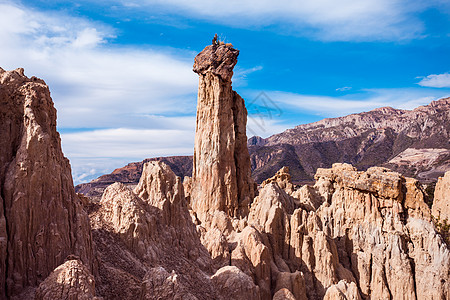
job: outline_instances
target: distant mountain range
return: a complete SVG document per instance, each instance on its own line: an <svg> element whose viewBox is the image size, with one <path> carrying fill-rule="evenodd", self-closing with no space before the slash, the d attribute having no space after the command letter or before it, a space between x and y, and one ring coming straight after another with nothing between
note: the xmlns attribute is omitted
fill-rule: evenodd
<svg viewBox="0 0 450 300"><path fill-rule="evenodd" d="M335 118L331 118L308 124L301 125L265 139L258 137L252 137L247 141L251 158L253 178L259 183L272 176L283 166L289 167L293 182L299 184L311 182L317 169L322 167L329 168L333 163L340 162L350 163L359 169L364 170L372 166L383 166L399 172L406 176L414 177L424 183L434 182L450 168L450 98L444 98L412 110L403 110L385 107L366 112ZM141 175L143 163L152 160L158 160L166 162L178 176L190 176L192 172L192 156L177 156L147 159L141 162L136 162L115 170L110 174L104 175L88 183L77 185L76 191L89 196L99 196L108 185L117 181L130 185L136 185Z"/></svg>

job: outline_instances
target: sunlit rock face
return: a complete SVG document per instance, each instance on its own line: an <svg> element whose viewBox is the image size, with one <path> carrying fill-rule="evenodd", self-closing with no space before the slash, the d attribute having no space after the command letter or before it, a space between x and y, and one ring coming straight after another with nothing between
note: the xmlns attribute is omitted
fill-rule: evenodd
<svg viewBox="0 0 450 300"><path fill-rule="evenodd" d="M432 210L433 216L441 221L446 220L450 223L450 171L447 171L444 176L439 178L435 190L435 195L433 203Z"/></svg>
<svg viewBox="0 0 450 300"><path fill-rule="evenodd" d="M94 277L79 259L74 258L57 267L39 286L35 294L35 300L69 299L100 300L101 298L95 297L95 282Z"/></svg>
<svg viewBox="0 0 450 300"><path fill-rule="evenodd" d="M69 161L62 153L60 137L56 130L56 111L47 86L44 81L35 77L27 78L24 74L24 70L5 71L0 68L0 247L0 298L17 295L27 286L36 286L48 276L70 254L77 254L89 270L93 272L93 250L88 218L75 194Z"/></svg>
<svg viewBox="0 0 450 300"><path fill-rule="evenodd" d="M246 129L247 113L243 99L232 89L231 80L239 52L231 46L214 44L207 47L195 57L194 70L199 76L197 115L192 181L191 206L201 220L207 219L205 214L219 210L225 212L232 217L248 214L248 208L254 196L254 185L251 176L251 169L247 143Z"/></svg>

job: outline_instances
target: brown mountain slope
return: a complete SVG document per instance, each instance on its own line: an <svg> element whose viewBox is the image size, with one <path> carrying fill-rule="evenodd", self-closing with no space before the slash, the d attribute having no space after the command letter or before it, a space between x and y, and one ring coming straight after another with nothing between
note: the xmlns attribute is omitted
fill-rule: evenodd
<svg viewBox="0 0 450 300"><path fill-rule="evenodd" d="M410 111L385 107L362 113L349 115L344 117L322 120L314 123L301 125L265 139L250 138L249 145L253 168L253 176L259 182L272 175L278 170L272 166L286 165L293 166L305 172L293 173L293 182L299 182L311 180L318 167L330 167L332 163L339 162L351 163L361 170L376 165L387 166L394 170L398 170L408 176L415 177L424 181L434 181L446 171L450 169L450 144L449 140L450 126L450 98L445 98L417 108ZM286 156L286 150L292 153ZM288 150L287 145L294 147ZM285 151L279 151L281 146Z"/></svg>
<svg viewBox="0 0 450 300"><path fill-rule="evenodd" d="M413 110L401 110L388 107L379 108L371 111L337 118L326 119L313 123L301 125L265 139L258 137L252 137L247 141L251 158L253 179L259 183L272 176L283 166L289 166L293 182L298 183L312 182L317 169L323 167L330 168L334 162L350 163L362 170L375 166L386 166L407 176L414 177L425 183L434 182L450 168L450 97L432 102L428 105L419 107ZM90 196L100 196L105 187L116 181L134 185L138 182L143 163L149 161L148 159L138 163L132 163L109 174L100 177L86 184L76 186L77 191ZM192 156L156 158L169 164L178 176L190 176L192 171Z"/></svg>

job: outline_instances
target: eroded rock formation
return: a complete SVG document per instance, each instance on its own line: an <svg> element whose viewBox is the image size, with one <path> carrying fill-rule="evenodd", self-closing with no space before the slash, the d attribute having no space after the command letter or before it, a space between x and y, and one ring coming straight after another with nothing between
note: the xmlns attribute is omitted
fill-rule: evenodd
<svg viewBox="0 0 450 300"><path fill-rule="evenodd" d="M95 282L94 277L79 259L74 258L67 261L63 264L59 266L41 283L36 291L35 300L73 299L86 300L94 300L99 298L95 297Z"/></svg>
<svg viewBox="0 0 450 300"><path fill-rule="evenodd" d="M450 223L450 171L446 172L444 176L439 178L436 185L434 199L432 209L433 216L442 220L448 220Z"/></svg>
<svg viewBox="0 0 450 300"><path fill-rule="evenodd" d="M93 251L88 217L74 191L69 160L62 154L60 138L56 130L56 113L48 87L44 81L35 77L27 78L23 70L5 71L0 68L0 240L0 298L10 297L22 293L27 286L36 286L42 281L71 254L77 254L89 270L93 272Z"/></svg>
<svg viewBox="0 0 450 300"><path fill-rule="evenodd" d="M188 211L180 178L175 175L165 163L152 161L145 164L140 182L133 192L123 184L115 183L106 189L97 209L90 213L93 231L93 236L97 246L100 263L99 271L102 283L98 294L108 299L139 299L144 288L143 299L163 299L172 293L188 296L192 299L211 299L216 297L210 278L213 272L211 259L207 251L202 245ZM125 291L117 282L127 282L128 287Z"/></svg>
<svg viewBox="0 0 450 300"><path fill-rule="evenodd" d="M199 81L197 115L192 181L191 206L202 221L206 218L205 214L218 210L226 212L229 216L234 217L246 214L251 201L254 195L254 185L251 176L251 168L247 145L246 126L247 112L245 108L244 101L236 92L232 90L231 79L239 51L230 46L222 45L210 45L195 57L194 72L199 73Z"/></svg>
<svg viewBox="0 0 450 300"><path fill-rule="evenodd" d="M167 164L159 161L148 162L143 165L140 180L135 189L120 183L115 183L106 188L100 201L83 198L83 204L89 211L98 271L94 268L89 228L79 200L73 192L68 162L62 155L55 127L55 114L45 84L37 79L26 79L20 70L1 74L1 98L5 103L1 111L7 121L1 123L4 147L1 153L0 247L3 284L11 295L22 293L22 299L32 298L34 290L26 291L24 287L40 284L35 294L36 299L65 298L92 299L96 296L106 299L301 299L450 299L450 254L447 246L433 224L431 211L425 203L426 195L417 181L381 167L373 167L361 172L349 164L335 164L329 169L317 169L314 186L297 186L292 183L288 168L283 168L260 185L257 196L250 175L250 165L245 136L246 112L243 100L231 89L231 78L238 52L230 46L219 43L207 47L196 58L194 69L200 76L196 139L192 178L186 177L183 184ZM446 175L437 185L434 211L445 214L448 182ZM68 261L61 265L66 253L79 255L80 259L70 256ZM42 204L48 205L45 216L50 212L54 215L44 218ZM17 214L25 215L26 227Z"/></svg>

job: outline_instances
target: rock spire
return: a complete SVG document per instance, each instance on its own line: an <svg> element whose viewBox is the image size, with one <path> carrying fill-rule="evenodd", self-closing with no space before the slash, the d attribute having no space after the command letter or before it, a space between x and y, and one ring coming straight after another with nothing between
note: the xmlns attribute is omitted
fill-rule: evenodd
<svg viewBox="0 0 450 300"><path fill-rule="evenodd" d="M191 206L201 220L207 212L224 211L232 218L246 213L251 201L254 197L254 185L251 175L251 167L247 144L246 128L247 114L244 101L232 88L231 80L239 52L229 44L220 43L207 46L203 51L196 56L193 70L199 75L198 103L193 168L193 178Z"/></svg>

